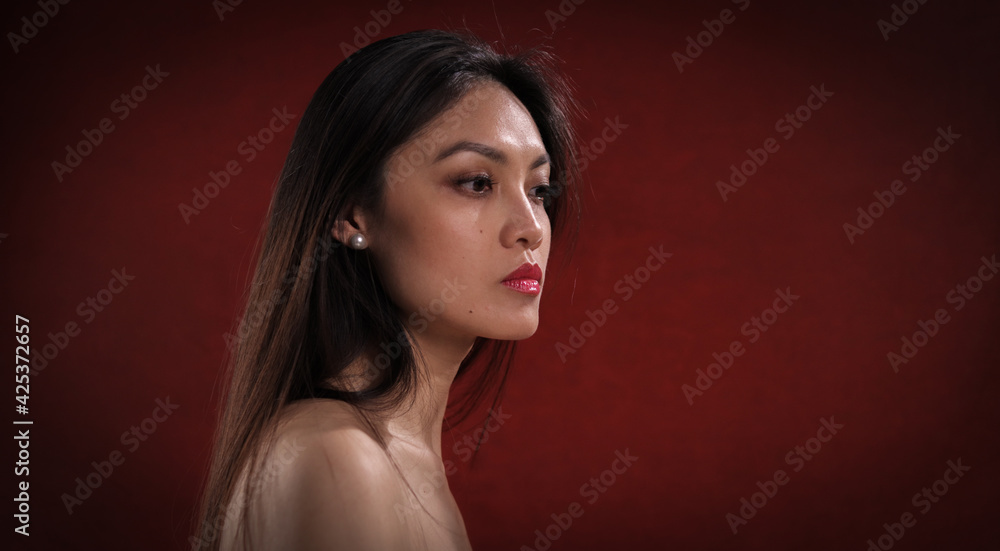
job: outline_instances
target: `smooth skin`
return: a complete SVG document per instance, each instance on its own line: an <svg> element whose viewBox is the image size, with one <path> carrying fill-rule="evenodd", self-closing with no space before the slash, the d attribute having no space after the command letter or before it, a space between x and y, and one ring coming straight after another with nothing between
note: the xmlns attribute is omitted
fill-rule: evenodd
<svg viewBox="0 0 1000 551"><path fill-rule="evenodd" d="M420 378L412 407L389 411L378 424L388 439L388 450L419 497L415 499L378 444L348 405L334 400L307 400L292 404L282 416L275 448L266 460L268 475L254 485L262 490L259 502L251 508L252 539L266 549L330 549L363 550L412 549L471 550L460 511L447 484L441 450L442 425L449 390L460 365L478 337L520 341L537 330L540 295L531 296L506 287L500 281L525 262L538 264L544 275L550 248L551 230L542 199L548 186L549 163L542 139L527 109L508 89L491 80L474 86L455 106L432 121L420 135L400 148L389 160L384 217L356 208L332 230L335 238L345 244L353 233L363 233L380 273L387 292L406 315L435 306L438 312L409 327L414 331L418 366L428 376ZM348 370L364 385L364 361L358 361ZM223 549L234 549L231 529L223 535Z"/></svg>

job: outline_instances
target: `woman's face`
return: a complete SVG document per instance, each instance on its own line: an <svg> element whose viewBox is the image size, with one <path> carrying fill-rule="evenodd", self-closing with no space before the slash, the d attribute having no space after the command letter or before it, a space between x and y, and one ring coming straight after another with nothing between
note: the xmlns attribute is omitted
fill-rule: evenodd
<svg viewBox="0 0 1000 551"><path fill-rule="evenodd" d="M537 265L544 275L550 248L550 224L543 205L550 169L546 151L534 121L522 103L506 87L492 81L476 86L453 107L432 121L419 136L406 144L388 160L384 214L377 219L368 218L365 233L387 291L406 314L404 322L412 332L465 341L476 336L517 341L536 332L543 274L532 292L531 280L518 285L501 283L524 263Z"/></svg>

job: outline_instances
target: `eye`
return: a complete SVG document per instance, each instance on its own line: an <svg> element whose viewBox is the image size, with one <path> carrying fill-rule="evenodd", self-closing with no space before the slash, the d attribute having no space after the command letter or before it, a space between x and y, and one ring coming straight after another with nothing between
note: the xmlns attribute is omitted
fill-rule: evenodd
<svg viewBox="0 0 1000 551"><path fill-rule="evenodd" d="M481 173L457 178L452 182L457 186L461 187L476 195L484 195L487 188L492 189L496 184L489 174Z"/></svg>
<svg viewBox="0 0 1000 551"><path fill-rule="evenodd" d="M540 185L533 188L535 195L533 197L545 206L549 206L553 199L559 196L562 190L558 186L545 184L547 185Z"/></svg>

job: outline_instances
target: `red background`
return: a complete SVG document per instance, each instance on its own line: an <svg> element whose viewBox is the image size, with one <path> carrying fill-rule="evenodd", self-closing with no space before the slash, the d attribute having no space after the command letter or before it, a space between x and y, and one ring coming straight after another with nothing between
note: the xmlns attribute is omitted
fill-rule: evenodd
<svg viewBox="0 0 1000 551"><path fill-rule="evenodd" d="M423 28L467 25L489 40L553 45L590 116L579 129L587 142L599 138L607 117L626 125L585 170L584 219L578 248L567 267L550 275L538 333L522 344L502 407L509 419L483 446L473 467L453 454L461 429L443 437L459 470L451 482L476 550L528 548L574 500L585 512L551 544L554 549L864 549L907 510L918 520L894 546L900 549L980 549L996 539L998 302L1000 280L993 279L958 312L945 296L997 251L997 4L928 1L885 41L876 22L891 17L892 2L821 3L752 1L745 11L724 0L691 6L586 1L552 30L544 12L560 8L555 0L533 3L405 2L377 38ZM244 2L220 20L209 0L193 2L68 3L16 53L5 51L3 198L0 221L4 316L27 315L36 351L73 320L82 330L32 379L30 404L31 434L31 537L12 536L18 548L186 549L189 519L207 463L225 341L247 282L252 246L293 131L285 130L249 164L236 151L238 144L267 124L273 107L300 114L319 83L343 57L340 49L385 1L337 7L318 2ZM169 75L74 171L58 181L49 165L111 113L110 104L158 63ZM849 243L842 226L899 177L908 188L865 234ZM781 148L725 202L714 184L771 136ZM747 351L690 406L681 389L737 338ZM187 225L177 209L233 158L244 170ZM70 516L60 498L115 449L126 459ZM895 374L886 357L941 307L951 320ZM791 478L734 536L725 518L780 468ZM671 57L725 8L736 8L735 20L680 73ZM938 127L952 127L961 137L914 183L902 175L902 164L932 144ZM619 307L565 364L554 348L609 298ZM118 438L167 397L180 407L132 454ZM835 94L787 141L775 131L774 122L804 103L815 84ZM773 302L776 288L801 296L753 345L739 328ZM113 269L124 269L136 279L88 324L76 306L105 287ZM925 515L910 498L942 477L949 459L972 467ZM811 437L829 415L845 426L795 473L784 455ZM674 254L627 302L615 283L645 263L649 246ZM638 459L592 504L579 491L626 449ZM0 22L7 33L40 8L32 1L5 4Z"/></svg>

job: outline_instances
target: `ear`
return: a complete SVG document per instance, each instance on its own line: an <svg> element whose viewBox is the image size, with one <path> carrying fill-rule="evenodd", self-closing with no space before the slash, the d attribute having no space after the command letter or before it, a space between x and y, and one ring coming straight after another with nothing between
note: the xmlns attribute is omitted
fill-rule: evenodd
<svg viewBox="0 0 1000 551"><path fill-rule="evenodd" d="M368 217L359 207L352 207L345 212L346 216L342 216L336 219L331 232L334 238L342 244L347 245L351 236L357 233L361 233L365 238L370 240L371 236L369 234L370 228L367 223Z"/></svg>

